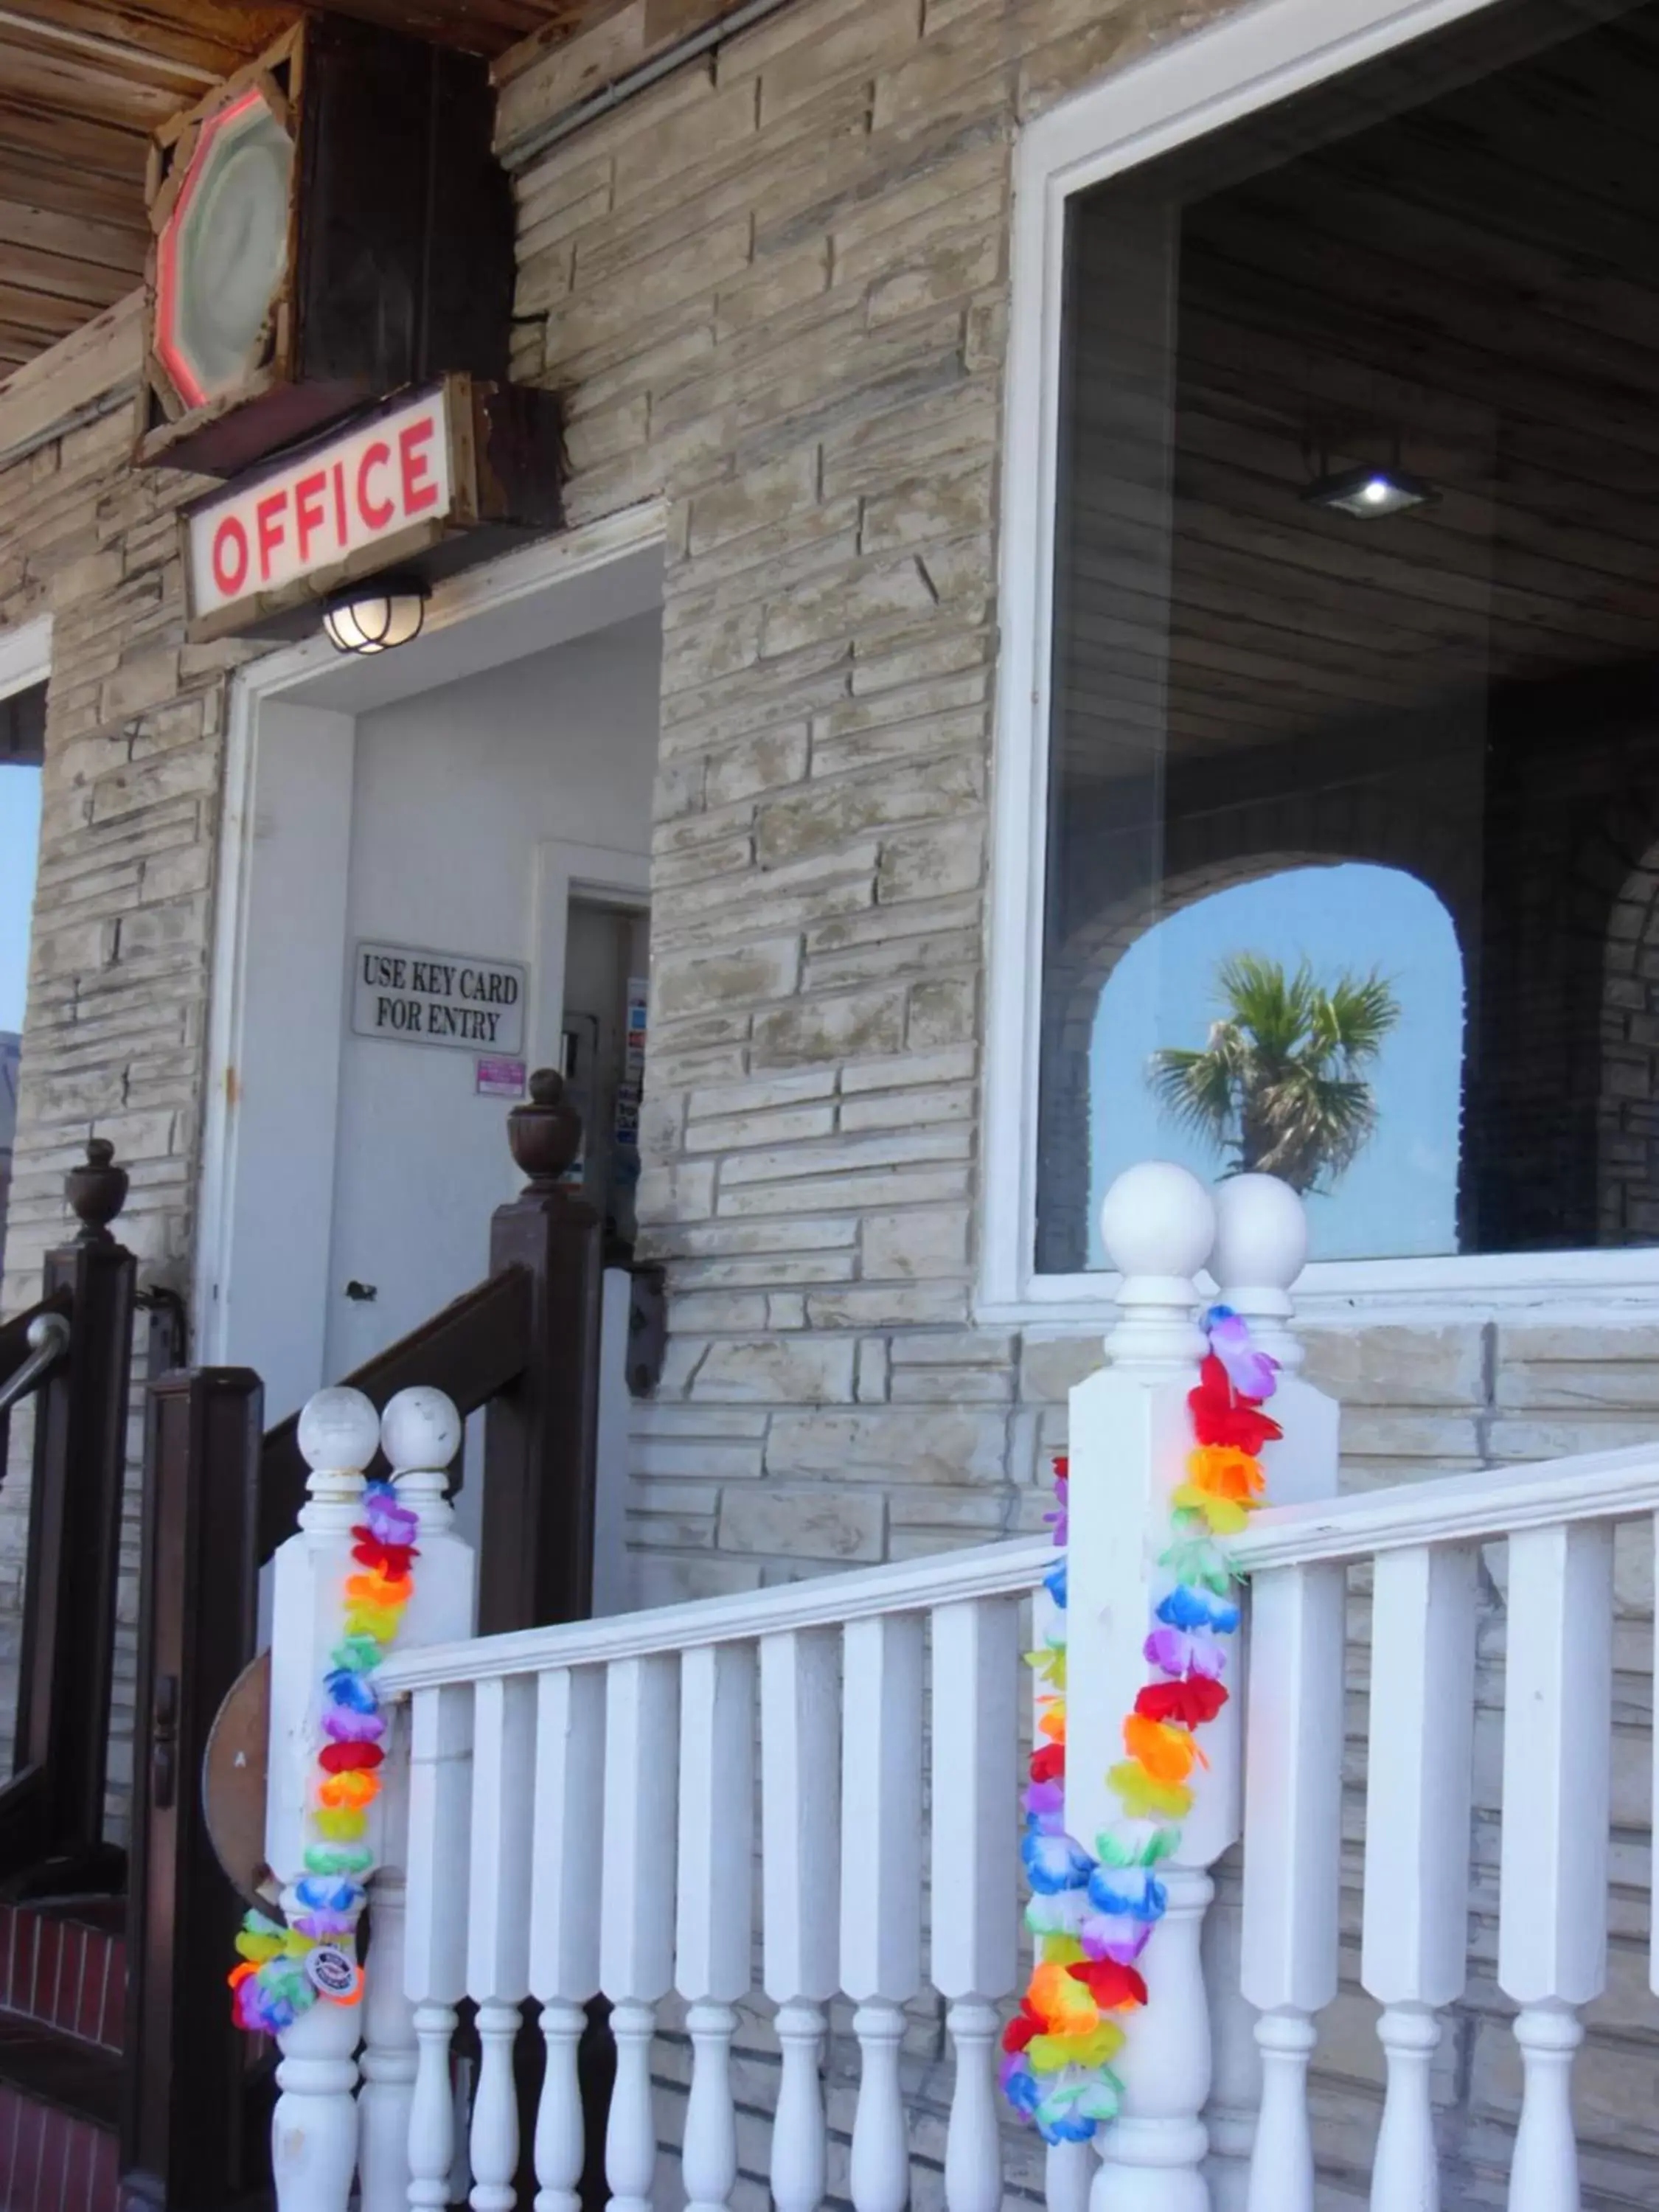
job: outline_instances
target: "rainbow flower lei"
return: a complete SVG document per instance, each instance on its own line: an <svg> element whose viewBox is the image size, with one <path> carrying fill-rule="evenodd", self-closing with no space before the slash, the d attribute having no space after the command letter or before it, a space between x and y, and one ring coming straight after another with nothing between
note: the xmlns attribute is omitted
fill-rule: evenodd
<svg viewBox="0 0 1659 2212"><path fill-rule="evenodd" d="M1089 1853L1064 1832L1066 1562L1045 1577L1056 1621L1043 1650L1029 1656L1038 1679L1038 1743L1030 1762L1022 1854L1033 1893L1025 1918L1036 1940L1036 1961L1019 2010L1004 2031L1000 2081L1009 2102L1051 2143L1086 2141L1118 2114L1123 2087L1111 2063L1127 2041L1123 2018L1147 2003L1147 1987L1137 1963L1167 1905L1157 1868L1175 1855L1194 1794L1188 1778L1203 1759L1195 1732L1225 1705L1224 1640L1239 1626L1235 1571L1219 1540L1239 1532L1265 1492L1260 1451L1283 1431L1261 1407L1275 1389L1277 1362L1253 1347L1245 1322L1228 1307L1215 1305L1204 1316L1208 1350L1189 1400L1195 1437L1184 1481L1172 1494L1171 1541L1159 1559L1175 1578L1145 1643L1145 1656L1161 1678L1143 1686L1122 1726L1126 1757L1107 1778L1122 1810ZM1066 1544L1068 1462L1056 1458L1055 1543Z"/></svg>
<svg viewBox="0 0 1659 2212"><path fill-rule="evenodd" d="M250 2032L276 2034L323 1996L338 2002L356 2002L362 1990L356 1962L356 1935L374 1858L366 1841L368 1808L380 1793L385 1725L373 1677L396 1635L412 1592L418 1518L387 1479L374 1479L364 1486L364 1522L353 1528L355 1572L345 1580L343 1638L332 1650L322 1687L317 1767L307 1817L312 1833L286 1925L256 1910L246 1916L235 1943L241 1961L229 1975L234 2021Z"/></svg>

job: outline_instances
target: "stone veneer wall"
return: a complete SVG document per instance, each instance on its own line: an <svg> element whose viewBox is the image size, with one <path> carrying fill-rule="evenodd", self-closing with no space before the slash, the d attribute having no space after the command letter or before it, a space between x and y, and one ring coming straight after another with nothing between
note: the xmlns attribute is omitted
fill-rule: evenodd
<svg viewBox="0 0 1659 2212"><path fill-rule="evenodd" d="M198 1173L212 870L222 770L226 672L241 648L196 649L183 644L183 591L174 508L196 480L131 471L131 409L125 404L0 469L0 629L50 610L54 622L42 794L41 845L4 1262L3 1309L9 1313L37 1297L42 1255L76 1227L63 1203L63 1176L92 1133L109 1138L132 1181L119 1232L141 1261L141 1279L187 1290L192 1202ZM0 1753L9 1756L15 1703L17 1631L27 1535L32 1424L27 1407L13 1419L11 1461L0 1496ZM112 1826L119 1831L129 1776L137 1519L137 1485L128 1486L111 1790ZM131 1458L138 1461L137 1404Z"/></svg>
<svg viewBox="0 0 1659 2212"><path fill-rule="evenodd" d="M1221 11L1216 5L1103 8L1096 0L802 0L528 165L516 179L522 233L517 369L567 392L576 520L662 495L670 511L642 1223L671 1268L672 1339L662 1386L643 1420L631 1525L646 1600L749 1588L769 1577L985 1540L1029 1523L1044 1417L1013 1337L969 1327L996 609L994 526L1007 299L1011 146L1018 122L1073 88Z"/></svg>
<svg viewBox="0 0 1659 2212"><path fill-rule="evenodd" d="M1011 145L1018 124L1057 98L1220 11L1091 0L805 0L528 165L517 179L521 230L519 368L567 392L578 520L662 495L670 514L642 1221L669 1269L672 1342L661 1389L640 1419L629 1524L642 1602L731 1591L854 1563L909 1556L1037 1527L1044 1460L1062 1440L1064 1391L1095 1357L1091 1345L974 1328L970 1310L979 1149L997 484L1006 335ZM1319 1335L1310 1369L1345 1401L1348 1480L1373 1484L1647 1437L1659 1401L1654 1326L1558 1328L1540 1318ZM1620 1715L1613 1974L1583 2069L1588 2186L1606 2207L1651 2202L1653 2012L1644 1988L1650 1563L1639 1543L1621 1556ZM1483 1656L1474 1981L1443 2052L1439 2085L1461 2204L1499 2204L1519 2076L1493 1971L1502 1591L1489 1581ZM1358 2208L1380 2083L1370 2004L1352 1984L1331 2014L1319 2094L1325 2203ZM761 2203L772 2046L762 2033L742 2065L749 2195ZM925 2086L934 2045L919 2025L910 2064ZM850 2088L836 2071L831 2115L850 2124Z"/></svg>
<svg viewBox="0 0 1659 2212"><path fill-rule="evenodd" d="M670 513L645 1219L670 1268L672 1341L661 1391L641 1416L630 1523L642 1601L733 1589L848 1563L915 1554L1036 1526L1039 1468L1062 1437L1064 1391L1093 1358L1091 1346L973 1328L969 1310L978 1133L994 610L994 532L1012 131L1024 116L1217 11L1159 0L804 0L534 161L518 179L523 250L517 368L568 393L575 521L661 495ZM58 1178L88 1133L110 1135L134 1175L126 1230L151 1274L185 1281L204 1092L203 1030L228 652L185 647L171 507L184 486L126 471L127 416L118 412L0 471L0 624L55 608L40 895L4 1300L23 1304L62 1218ZM1650 1437L1659 1414L1659 1327L1633 1314L1624 1326L1559 1326L1540 1316L1319 1336L1313 1368L1345 1401L1349 1480L1379 1481ZM1589 2185L1602 2207L1651 2203L1653 2017L1644 1996L1650 1565L1639 1547L1622 1561L1613 1980L1583 2072ZM1441 2084L1468 2205L1500 2203L1499 2160L1517 2102L1515 2056L1490 1979L1495 1865L1490 1812L1477 1821L1479 1978L1444 2052ZM1320 2113L1332 2205L1354 2205L1376 2075L1364 2002L1350 1992L1331 2014ZM18 1459L0 1499L0 1613L15 1602L27 1495ZM1480 1794L1490 1808L1502 1590L1489 1589ZM740 2075L749 2105L765 2106L769 2039ZM759 2122L745 2123L745 2166L758 2171Z"/></svg>

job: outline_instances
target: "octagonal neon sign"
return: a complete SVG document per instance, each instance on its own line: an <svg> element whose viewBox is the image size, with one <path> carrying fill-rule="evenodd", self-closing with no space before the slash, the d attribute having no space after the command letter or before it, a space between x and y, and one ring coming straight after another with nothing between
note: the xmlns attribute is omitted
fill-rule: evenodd
<svg viewBox="0 0 1659 2212"><path fill-rule="evenodd" d="M183 400L193 409L235 388L252 368L273 295L283 275L288 253L289 193L294 145L257 85L226 104L203 124L177 198L157 240L154 350Z"/></svg>

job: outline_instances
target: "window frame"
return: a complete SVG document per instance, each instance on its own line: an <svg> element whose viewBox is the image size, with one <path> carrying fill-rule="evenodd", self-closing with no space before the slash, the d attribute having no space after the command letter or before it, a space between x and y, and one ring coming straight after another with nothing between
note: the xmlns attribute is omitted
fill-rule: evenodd
<svg viewBox="0 0 1659 2212"><path fill-rule="evenodd" d="M1110 178L1417 39L1502 4L1502 0L1262 0L1069 98L1024 129L1015 150L1011 316L1005 415L999 591L1003 639L998 683L980 1259L975 1310L981 1322L1006 1326L1099 1322L1116 1291L1111 1273L1038 1274L1036 1268L1037 1108L1045 885L1056 478L1066 217L1069 199ZM1297 1289L1302 1310L1324 1319L1469 1317L1471 1310L1550 1307L1553 1316L1592 1319L1647 1306L1659 1285L1659 1244L1653 1247L1312 1262Z"/></svg>

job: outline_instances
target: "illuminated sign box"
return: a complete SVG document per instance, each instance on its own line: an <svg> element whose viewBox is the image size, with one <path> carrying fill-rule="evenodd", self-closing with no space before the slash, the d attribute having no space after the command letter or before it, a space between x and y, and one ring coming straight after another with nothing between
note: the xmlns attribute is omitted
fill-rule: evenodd
<svg viewBox="0 0 1659 2212"><path fill-rule="evenodd" d="M552 395L456 376L389 403L370 416L198 502L183 515L190 635L198 641L233 634L299 635L313 625L320 601L346 585L392 568L434 581L561 523L559 412Z"/></svg>

